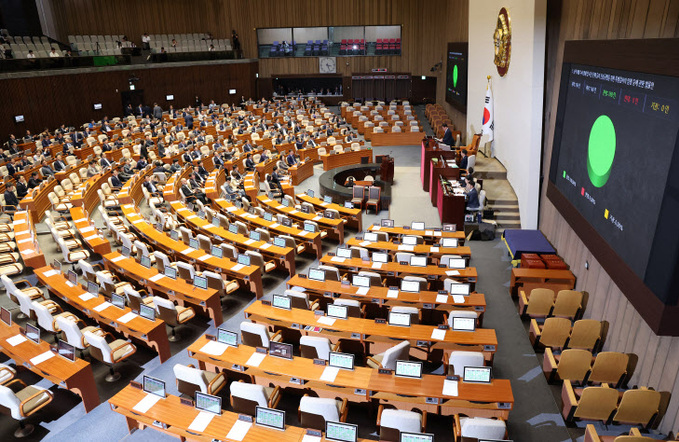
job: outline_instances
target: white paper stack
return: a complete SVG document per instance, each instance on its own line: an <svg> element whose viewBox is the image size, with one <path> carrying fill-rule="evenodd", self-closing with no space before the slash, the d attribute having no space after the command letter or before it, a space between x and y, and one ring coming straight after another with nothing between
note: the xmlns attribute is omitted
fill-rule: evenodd
<svg viewBox="0 0 679 442"><path fill-rule="evenodd" d="M334 382L338 374L340 369L338 367L334 367L326 366L320 378L321 381L330 382Z"/></svg>
<svg viewBox="0 0 679 442"><path fill-rule="evenodd" d="M162 398L160 396L153 394L149 393L133 407L133 410L141 413L145 413Z"/></svg>
<svg viewBox="0 0 679 442"><path fill-rule="evenodd" d="M213 413L201 411L192 422L188 428L191 431L199 432L203 432L212 420L216 415Z"/></svg>
<svg viewBox="0 0 679 442"><path fill-rule="evenodd" d="M229 432L226 436L226 439L231 440L238 441L242 441L245 437L252 426L252 423L240 420L237 420Z"/></svg>
<svg viewBox="0 0 679 442"><path fill-rule="evenodd" d="M229 345L219 342L215 341L210 341L204 345L199 351L215 356L221 356L225 352Z"/></svg>
<svg viewBox="0 0 679 442"><path fill-rule="evenodd" d="M259 353L255 351L252 355L248 360L245 365L253 367L258 367L263 360L265 359L266 355L265 353Z"/></svg>
<svg viewBox="0 0 679 442"><path fill-rule="evenodd" d="M37 365L55 356L55 354L51 351L47 351L43 353L30 359L30 363L33 365Z"/></svg>

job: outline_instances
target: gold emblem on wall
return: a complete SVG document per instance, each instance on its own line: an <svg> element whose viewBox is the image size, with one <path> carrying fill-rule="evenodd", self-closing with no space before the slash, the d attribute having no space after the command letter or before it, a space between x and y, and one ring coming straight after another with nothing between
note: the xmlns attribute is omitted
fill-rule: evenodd
<svg viewBox="0 0 679 442"><path fill-rule="evenodd" d="M505 76L509 68L511 55L511 25L510 18L506 9L503 6L498 15L497 24L493 35L495 50L494 63L500 76Z"/></svg>

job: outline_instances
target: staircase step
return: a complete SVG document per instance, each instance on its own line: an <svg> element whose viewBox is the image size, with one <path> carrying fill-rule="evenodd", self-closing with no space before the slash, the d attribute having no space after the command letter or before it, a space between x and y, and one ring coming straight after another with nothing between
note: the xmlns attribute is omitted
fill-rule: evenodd
<svg viewBox="0 0 679 442"><path fill-rule="evenodd" d="M518 206L518 200L514 199L499 199L487 198L495 205L503 205L514 206Z"/></svg>
<svg viewBox="0 0 679 442"><path fill-rule="evenodd" d="M506 180L506 171L487 171L475 169L474 172L474 178L486 180L495 179L502 180Z"/></svg>
<svg viewBox="0 0 679 442"><path fill-rule="evenodd" d="M518 213L497 212L496 212L494 214L495 219L499 221L506 220L520 220L520 214Z"/></svg>
<svg viewBox="0 0 679 442"><path fill-rule="evenodd" d="M505 204L499 204L491 202L490 201L488 205L496 211L519 211L519 207L518 204L511 205Z"/></svg>

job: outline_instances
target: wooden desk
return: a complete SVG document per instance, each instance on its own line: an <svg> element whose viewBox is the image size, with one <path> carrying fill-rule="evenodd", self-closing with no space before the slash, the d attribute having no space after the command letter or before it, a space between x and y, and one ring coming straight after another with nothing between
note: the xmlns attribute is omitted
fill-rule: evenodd
<svg viewBox="0 0 679 442"><path fill-rule="evenodd" d="M443 280L448 279L470 284L470 290L474 291L478 275L476 267L469 267L462 269L452 269L435 265L429 265L425 267L421 267L406 265L393 261L386 263L374 263L371 261L364 261L360 258L341 258L327 254L321 258L321 264L333 266L355 273L359 271L370 271L378 273L384 276L395 280L402 279L403 276L408 275L420 276L428 279L431 285L439 281L439 284L434 284L438 290ZM378 267L373 267L378 264L382 264Z"/></svg>
<svg viewBox="0 0 679 442"><path fill-rule="evenodd" d="M325 203L322 199L315 197L311 197L305 193L296 194L297 199L311 204L318 210L332 209L337 210L343 219L347 220L347 224L350 224L360 232L362 229L362 216L363 210L355 208L350 209L345 207L342 205L334 203Z"/></svg>
<svg viewBox="0 0 679 442"><path fill-rule="evenodd" d="M58 183L55 178L46 183L43 182L35 193L35 197L32 196L32 192L30 192L20 201L19 206L21 208L30 211L33 223L38 223L43 218L45 211L51 209L52 205L48 198L48 194L53 191Z"/></svg>
<svg viewBox="0 0 679 442"><path fill-rule="evenodd" d="M50 266L35 270L36 276L41 283L49 288L50 292L56 296L98 322L104 328L111 327L128 338L133 337L151 347L156 349L159 355L161 363L169 359L171 355L168 338L164 322L159 319L152 321L147 320L138 316L127 322L119 322L122 317L131 312L130 308L121 309L111 306L99 312L93 309L107 300L102 295L84 301L80 296L88 292L78 285L74 286L60 273L55 273L54 269Z"/></svg>
<svg viewBox="0 0 679 442"><path fill-rule="evenodd" d="M285 268L291 276L295 274L295 252L292 248L286 247L279 247L265 241L255 241L241 234L235 234L224 228L215 226L206 220L199 217L178 200L171 203L171 207L178 217L185 222L187 226L198 233L206 234L214 240L215 236L222 238L227 242L232 244L241 251L252 250L261 253L266 260L273 260L276 264L276 266Z"/></svg>
<svg viewBox="0 0 679 442"><path fill-rule="evenodd" d="M402 132L394 132L372 133L371 142L372 146L381 146L404 145L419 145L423 135L423 132L411 132L408 127L404 125L402 128ZM408 123L410 122L404 121Z"/></svg>
<svg viewBox="0 0 679 442"><path fill-rule="evenodd" d="M177 300L180 305L190 304L199 310L206 312L213 321L215 326L220 325L223 321L219 292L212 288L202 289L196 287L179 277L175 280L161 274L154 268L145 268L133 258L127 258L116 252L103 255L104 266L111 272L118 274L147 288L151 296L161 293L171 300Z"/></svg>
<svg viewBox="0 0 679 442"><path fill-rule="evenodd" d="M446 248L421 244L412 246L400 244L398 245L392 242L386 241L382 241L372 242L360 240L356 238L352 238L347 241L347 247L353 246L362 247L374 251L384 251L394 256L398 252L405 252L414 253L418 255L425 255L438 262L441 256L446 255L459 255L467 260L467 264L471 258L471 251L470 247L466 246L451 248Z"/></svg>
<svg viewBox="0 0 679 442"><path fill-rule="evenodd" d="M135 405L147 395L143 390L132 387L128 385L108 401L113 411L125 416L128 428L130 432L148 427L167 434L178 437L182 441L186 440L211 442L215 440L226 440L225 437L238 419L238 414L231 412L225 411L219 416L215 416L203 432L197 433L188 428L199 413L194 407L182 404L178 396L169 395L164 399L159 400L150 410L144 413L140 413L134 409ZM253 423L244 440L255 442L269 442L274 440L280 442L300 442L304 437L305 429L289 426L283 431L258 426ZM166 430L152 424L157 421L167 424Z"/></svg>
<svg viewBox="0 0 679 442"><path fill-rule="evenodd" d="M157 247L173 257L181 257L185 261L195 265L200 260L200 266L241 281L259 298L263 295L263 288L260 268L256 266L242 266L226 258L219 258L212 256L207 257L205 251L192 249L182 242L173 240L164 233L158 231L143 218L136 207L132 205L122 205L121 208L125 217L135 231L149 240L153 246Z"/></svg>
<svg viewBox="0 0 679 442"><path fill-rule="evenodd" d="M442 394L445 376L425 375L420 379L409 379L388 375L380 375L377 370L366 367L355 367L354 371L340 370L335 380L330 383L321 379L325 366L315 365L312 359L294 357L290 360L268 356L256 367L247 364L250 357L255 353L256 349L242 344L237 347L228 347L222 354L217 356L203 352L202 348L209 342L205 336L201 337L188 348L189 355L199 361L199 368L214 371L224 370L242 373L252 377L255 383L268 386L270 381L282 387L300 388L299 384L290 382L291 377L305 382L303 388L312 390L321 397L346 397L350 402L363 403L377 399L381 403L391 403L395 400L407 404L401 408L408 409L414 406L423 407L429 412L451 414L463 411L466 415L487 417L498 416L507 416L514 401L509 380L494 379L491 384L476 384L460 382L457 397L453 399ZM441 410L438 405L427 404L426 398L440 399L447 409ZM509 404L509 408L499 408L498 403ZM241 366L243 370L235 369L234 365Z"/></svg>
<svg viewBox="0 0 679 442"><path fill-rule="evenodd" d="M441 222L455 225L457 227L464 226L465 220L464 218L466 206L466 200L464 194L455 193L454 191L449 191L449 182L447 182L445 189L442 180L447 180L443 177L439 176L436 182L436 191L437 195L436 206L437 206Z"/></svg>
<svg viewBox="0 0 679 442"><path fill-rule="evenodd" d="M494 329L477 329L473 332L464 332L447 330L444 339L440 340L432 338L432 333L437 327L418 324L414 324L409 327L392 326L388 324L379 324L372 320L351 317L345 320L338 319L330 326L318 322L319 317L311 310L295 309L285 310L265 305L258 301L246 308L245 313L246 317L256 322L293 328L293 324L300 326L322 327L320 334L329 338L334 342L340 339L351 339L360 341L366 345L366 352L370 354L379 353L395 345L395 341L408 340L411 344L411 351L418 349L429 354L436 349L464 349L472 351L483 351L485 359L491 363L497 346L497 337ZM314 335L315 331L306 331L301 329L302 334ZM420 348L417 344L424 344Z"/></svg>
<svg viewBox="0 0 679 442"><path fill-rule="evenodd" d="M456 302L453 296L445 295L445 299L441 299L436 291L424 291L417 293L399 291L395 299L388 296L389 287L370 286L369 294L363 295L357 294L358 287L349 285L344 287L340 281L326 281L322 282L305 278L296 275L286 282L288 288L295 286L304 287L307 293L316 298L332 298L332 294L336 294L343 298L355 299L365 303L372 303L376 300L382 305L392 306L399 305L417 306L419 308L435 308L447 311L454 310L474 310L479 316L480 324L486 308L485 295L473 292L468 296L461 296L464 302Z"/></svg>
<svg viewBox="0 0 679 442"><path fill-rule="evenodd" d="M317 222L320 228L330 229L333 234L337 237L340 244L344 242L344 222L340 219L331 219L318 215L308 214L298 210L294 207L287 207L275 200L268 199L268 196L261 195L257 197L257 199L261 206L267 208L271 211L281 213L286 215L292 219L302 223L305 221L312 221Z"/></svg>
<svg viewBox="0 0 679 442"><path fill-rule="evenodd" d="M430 167L430 198L433 206L437 206L438 195L440 188L438 185L439 176L443 176L451 180L459 180L460 176L460 169L456 166L448 166L447 163L442 163L434 158Z"/></svg>
<svg viewBox="0 0 679 442"><path fill-rule="evenodd" d="M425 243L429 243L432 244L440 240L440 238L454 238L458 239L458 245L464 245L465 238L465 234L463 230L460 230L452 232L443 231L439 228L434 229L434 228L423 230L415 230L403 227L385 227L373 224L367 229L370 231L378 231L383 232L399 237L409 235L414 235L423 237Z"/></svg>
<svg viewBox="0 0 679 442"><path fill-rule="evenodd" d="M307 161L298 163L288 169L292 182L292 186L296 186L300 184L305 180L310 177L314 175L314 163L311 161Z"/></svg>
<svg viewBox="0 0 679 442"><path fill-rule="evenodd" d="M372 149L361 149L363 150L345 152L337 154L331 154L319 155L323 163L323 169L326 171L343 166L357 164L361 164L362 158L368 158L367 164L373 162Z"/></svg>
<svg viewBox="0 0 679 442"><path fill-rule="evenodd" d="M514 296L518 294L518 289L527 284L554 284L565 285L571 289L575 288L575 276L570 270L548 269L518 268L512 268L510 283L510 293Z"/></svg>
<svg viewBox="0 0 679 442"><path fill-rule="evenodd" d="M44 267L46 263L45 257L40 248L33 222L33 217L30 210L17 211L14 215L13 226L17 247L25 266L32 268Z"/></svg>
<svg viewBox="0 0 679 442"><path fill-rule="evenodd" d="M70 199L71 204L76 207L83 207L89 213L93 213L93 211L100 202L97 190L101 188L102 184L107 182L112 173L112 169L108 168L107 170L90 178L82 185L79 188Z"/></svg>
<svg viewBox="0 0 679 442"><path fill-rule="evenodd" d="M15 346L7 342L8 339L20 334L19 327L16 323L9 326L0 321L0 350L16 362L17 368L25 367L40 376L81 396L86 413L92 410L100 403L96 384L90 364L79 358L72 362L56 355L36 365L30 363L31 359L44 353L50 351L50 344L43 340L37 344L32 341L27 340Z"/></svg>
<svg viewBox="0 0 679 442"><path fill-rule="evenodd" d="M223 198L217 198L213 200L217 207L232 217L236 218L241 221L252 227L260 227L279 234L292 236L297 241L301 241L307 244L311 250L314 250L319 259L322 255L322 246L320 233L316 232L312 233L292 227L287 227L280 224L276 221L268 221L256 215L251 214L243 210L238 208Z"/></svg>
<svg viewBox="0 0 679 442"><path fill-rule="evenodd" d="M111 244L104 236L94 225L88 216L86 216L82 207L74 207L70 209L71 218L78 232L88 247L95 253L102 255L111 252Z"/></svg>

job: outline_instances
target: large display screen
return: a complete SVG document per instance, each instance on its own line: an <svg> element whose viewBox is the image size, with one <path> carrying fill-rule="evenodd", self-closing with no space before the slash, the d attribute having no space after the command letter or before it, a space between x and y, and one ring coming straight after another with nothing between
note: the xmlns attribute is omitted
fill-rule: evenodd
<svg viewBox="0 0 679 442"><path fill-rule="evenodd" d="M674 98L679 97L679 80L675 78L571 64L569 68L564 117L557 166L556 186L639 277L643 279L646 273L662 201L662 190L667 179L679 128L679 109Z"/></svg>
<svg viewBox="0 0 679 442"><path fill-rule="evenodd" d="M567 44L562 72L547 195L616 283L655 331L672 328L661 305L675 306L679 292L679 279L676 271L679 265L679 236L674 225L679 214L679 181L676 176L679 169L679 77L665 55L657 59L652 53L668 54L651 41L628 41L626 46L612 42L582 42Z"/></svg>
<svg viewBox="0 0 679 442"><path fill-rule="evenodd" d="M467 71L468 49L468 43L448 43L447 59L446 63L446 101L462 112L466 113L467 99Z"/></svg>

